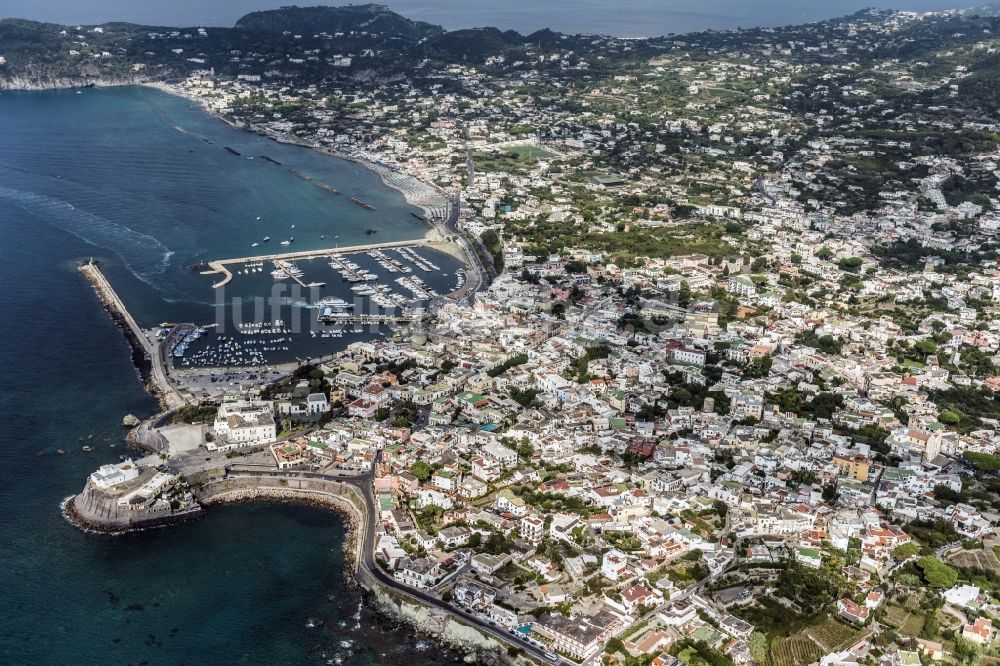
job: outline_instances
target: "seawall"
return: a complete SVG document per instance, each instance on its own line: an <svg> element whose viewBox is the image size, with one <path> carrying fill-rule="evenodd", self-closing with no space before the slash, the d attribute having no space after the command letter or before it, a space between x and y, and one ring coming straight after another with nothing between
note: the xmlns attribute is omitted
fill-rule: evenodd
<svg viewBox="0 0 1000 666"><path fill-rule="evenodd" d="M344 545L352 580L358 572L364 545L363 526L365 522L364 502L357 488L345 482L290 478L256 477L228 477L207 483L195 491L195 495L200 504L206 506L260 501L301 503L324 508L340 513L347 520L348 530Z"/></svg>
<svg viewBox="0 0 1000 666"><path fill-rule="evenodd" d="M133 359L147 389L160 400L162 409L172 409L185 404L185 400L171 384L168 375L167 363L163 357L161 343L147 339L138 323L130 313L101 270L97 262L89 261L80 263L78 269L94 288L102 304L122 331L132 348Z"/></svg>
<svg viewBox="0 0 1000 666"><path fill-rule="evenodd" d="M130 347L133 364L139 372L144 385L148 387L152 380L152 359L146 348L129 323L126 314L117 305L115 300L110 292L110 286L101 274L99 266L96 262L83 262L77 268L87 281L94 289L102 306L124 335Z"/></svg>

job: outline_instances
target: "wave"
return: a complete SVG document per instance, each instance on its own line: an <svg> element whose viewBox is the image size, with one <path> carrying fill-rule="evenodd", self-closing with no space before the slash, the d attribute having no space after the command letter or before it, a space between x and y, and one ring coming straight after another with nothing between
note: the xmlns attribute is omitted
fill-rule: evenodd
<svg viewBox="0 0 1000 666"><path fill-rule="evenodd" d="M175 252L165 246L155 237L75 207L70 202L40 194L0 186L0 200L14 204L29 213L36 215L54 227L67 232L91 245L107 249L119 256L128 270L139 279L155 287L152 280L165 272Z"/></svg>

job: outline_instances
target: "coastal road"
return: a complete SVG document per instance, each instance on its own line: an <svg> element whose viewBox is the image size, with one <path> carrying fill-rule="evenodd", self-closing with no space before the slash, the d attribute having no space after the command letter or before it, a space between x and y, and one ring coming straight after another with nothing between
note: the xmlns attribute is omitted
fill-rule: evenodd
<svg viewBox="0 0 1000 666"><path fill-rule="evenodd" d="M385 572L375 561L375 535L378 530L378 511L372 491L371 477L366 477L355 480L340 479L357 487L365 501L367 518L365 532L362 536L364 554L359 563L370 576L387 587L416 600L456 616L499 641L523 651L543 662L558 664L569 664L560 658L554 661L545 657L546 651L526 641L519 640L512 634L423 591L400 584L397 580Z"/></svg>
<svg viewBox="0 0 1000 666"><path fill-rule="evenodd" d="M365 583L364 576L395 592L406 596L417 602L434 607L459 618L466 623L495 638L501 643L518 649L542 662L562 666L575 666L560 657L554 660L547 657L544 649L520 639L514 635L478 617L452 605L424 591L401 584L379 566L374 557L375 538L379 531L379 512L373 492L373 478L371 474L340 476L304 471L273 471L231 470L234 477L247 476L282 478L322 479L350 485L356 488L365 505L363 515L358 525L361 554L356 563L357 569L355 573L361 583Z"/></svg>
<svg viewBox="0 0 1000 666"><path fill-rule="evenodd" d="M378 511L373 493L372 476L366 475L361 477L339 478L338 481L349 483L358 489L366 505L362 537L363 555L358 565L373 579L385 586L424 604L432 606L457 617L503 643L516 648L543 662L557 664L570 664L562 659L552 660L546 657L546 651L523 640L519 640L513 635L471 614L421 590L402 585L380 567L374 559L374 542L378 529Z"/></svg>

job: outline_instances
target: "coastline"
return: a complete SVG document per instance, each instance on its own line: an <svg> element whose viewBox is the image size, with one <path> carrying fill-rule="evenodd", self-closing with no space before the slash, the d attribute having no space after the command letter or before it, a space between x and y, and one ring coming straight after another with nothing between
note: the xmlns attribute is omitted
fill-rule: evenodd
<svg viewBox="0 0 1000 666"><path fill-rule="evenodd" d="M239 481L231 485L211 482L194 493L198 504L192 510L129 518L116 509L101 515L89 512L89 506L74 505L75 496L63 500L59 509L67 522L88 534L120 535L160 528L201 518L208 506L254 502L288 502L323 507L339 514L348 522L343 547L350 569L343 571L348 580L360 586L384 602L388 599L395 601L383 605L387 613L409 623L417 630L429 631L444 643L462 645L462 640L470 645L492 641L498 645L505 645L503 637L498 644L495 636L462 622L460 614L420 600L402 585L388 580L367 551L373 534L369 525L378 520L378 509L357 485L341 494L303 488L240 487ZM158 362L161 349L153 341L145 340L109 284L106 285L98 265L79 265L107 311L125 335L146 388L160 399L161 411L142 425L154 422L170 411L170 384ZM401 193L407 203L423 210L428 219L432 216L430 206L420 198L420 188L407 188L407 179L423 184L423 200L440 189L406 174L360 157L344 155L320 146L314 146L292 138L284 139L229 119L213 109L207 99L191 95L163 82L104 83L101 87L143 85L197 103L203 111L239 130L248 130L281 143L297 145L315 150L334 158L352 161L378 174L383 184ZM131 430L128 437L132 444L146 448L141 438L141 427ZM459 257L471 270L470 259L462 254L461 245L453 247L453 256ZM435 619L430 626L440 627L432 630L422 618L428 613ZM440 251L445 240L439 237L433 241ZM466 635L456 640L456 632L466 631ZM156 390L161 380L166 389ZM440 195L445 207L449 201ZM434 225L425 234L430 237ZM278 483L287 485L285 480L277 479Z"/></svg>
<svg viewBox="0 0 1000 666"><path fill-rule="evenodd" d="M235 121L216 110L206 98L189 93L177 86L161 81L147 81L139 83L127 83L121 85L137 85L154 89L164 93L176 96L196 104L207 114L227 124L232 128L253 133L276 142L306 148L337 159L355 163L379 175L383 185L400 193L408 205L420 209L426 219L432 216L431 205L390 178L394 174L409 178L438 193L442 198L446 198L439 188L410 174L382 165L362 157L348 154L327 147L314 145L289 135L279 136L259 130L250 125Z"/></svg>

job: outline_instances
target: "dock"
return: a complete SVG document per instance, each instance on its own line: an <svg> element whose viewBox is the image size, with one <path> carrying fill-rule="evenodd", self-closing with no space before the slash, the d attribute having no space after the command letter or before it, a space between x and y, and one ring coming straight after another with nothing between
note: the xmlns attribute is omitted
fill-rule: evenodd
<svg viewBox="0 0 1000 666"><path fill-rule="evenodd" d="M373 324L377 325L413 323L423 321L428 314L422 310L410 310L395 314L359 314L343 311L336 311L329 313L320 313L317 317L317 321L328 325L343 324Z"/></svg>
<svg viewBox="0 0 1000 666"><path fill-rule="evenodd" d="M202 275L221 275L222 279L211 286L215 288L221 288L228 284L234 276L227 266L252 262L274 261L275 263L300 259L309 259L370 251L370 250L406 247L421 247L428 243L428 239L422 238L415 240L368 244L362 245L287 252L245 257L215 260L207 263L210 270L202 271ZM301 280L297 280L302 287L306 286Z"/></svg>
<svg viewBox="0 0 1000 666"><path fill-rule="evenodd" d="M297 283L300 287L307 288L307 286L300 277L296 276L289 268L285 261L280 259L275 259L274 262L275 266L280 270L284 271L287 276Z"/></svg>

